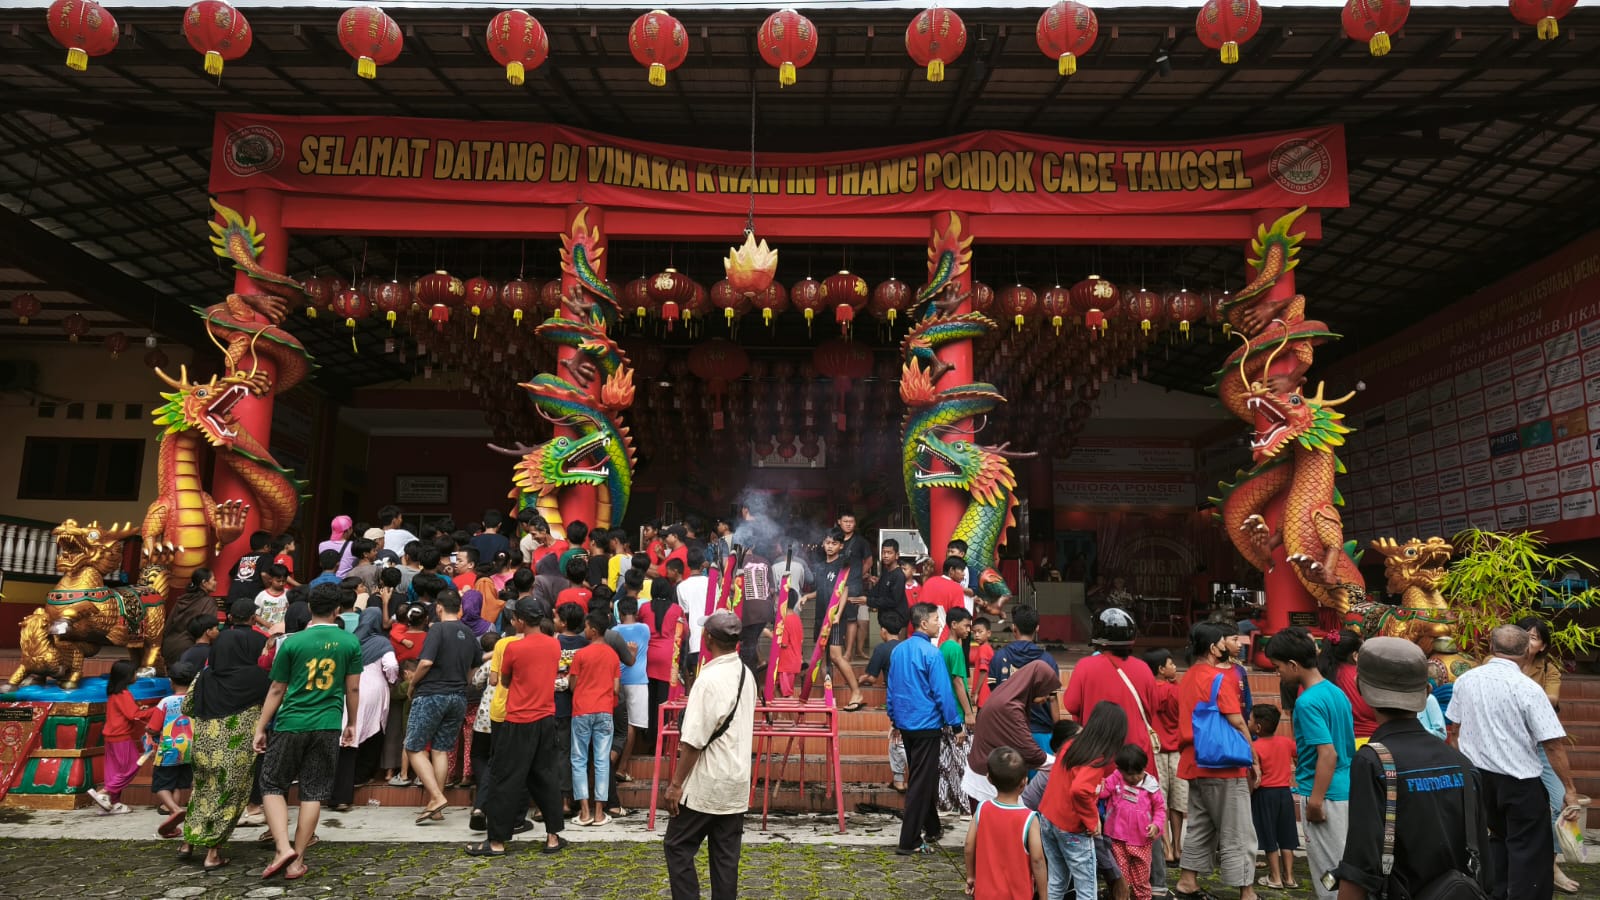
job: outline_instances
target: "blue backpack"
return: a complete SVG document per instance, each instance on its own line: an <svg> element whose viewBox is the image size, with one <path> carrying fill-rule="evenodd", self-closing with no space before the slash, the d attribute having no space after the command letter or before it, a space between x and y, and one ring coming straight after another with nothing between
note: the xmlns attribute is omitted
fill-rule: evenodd
<svg viewBox="0 0 1600 900"><path fill-rule="evenodd" d="M1226 769L1250 766L1254 760L1250 743L1227 719L1218 709L1217 700L1224 674L1217 674L1212 684L1209 700L1197 704L1192 714L1193 746L1196 767L1210 769Z"/></svg>

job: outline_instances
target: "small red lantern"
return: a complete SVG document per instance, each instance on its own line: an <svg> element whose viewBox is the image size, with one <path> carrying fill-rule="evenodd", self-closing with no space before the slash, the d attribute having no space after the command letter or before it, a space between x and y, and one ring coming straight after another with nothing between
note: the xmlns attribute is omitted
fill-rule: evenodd
<svg viewBox="0 0 1600 900"><path fill-rule="evenodd" d="M514 323L519 327L527 310L534 308L537 302L537 292L533 284L519 277L502 285L499 294L500 303L511 311Z"/></svg>
<svg viewBox="0 0 1600 900"><path fill-rule="evenodd" d="M757 34L757 45L763 59L770 65L779 69L779 87L795 84L796 71L814 60L818 45L818 39L815 27L809 19L792 9L784 9L769 15Z"/></svg>
<svg viewBox="0 0 1600 900"><path fill-rule="evenodd" d="M970 303L973 311L983 313L991 309L995 301L995 293L992 287L984 283L974 280L972 284Z"/></svg>
<svg viewBox="0 0 1600 900"><path fill-rule="evenodd" d="M725 320L731 328L740 312L739 306L744 302L744 297L738 293L727 279L722 279L714 283L709 292L711 302L714 306L723 310Z"/></svg>
<svg viewBox="0 0 1600 900"><path fill-rule="evenodd" d="M1155 292L1141 287L1137 290L1130 292L1124 300L1130 318L1139 320L1142 333L1149 334L1153 325L1162 321L1166 311L1166 306L1161 296Z"/></svg>
<svg viewBox="0 0 1600 900"><path fill-rule="evenodd" d="M1566 16L1576 4L1577 0L1511 0L1510 8L1513 15L1520 23L1536 26L1536 32L1539 40L1549 40L1559 35L1558 21Z"/></svg>
<svg viewBox="0 0 1600 900"><path fill-rule="evenodd" d="M90 326L86 317L79 313L74 312L68 315L62 320L61 327L68 336L70 341L75 343L79 341L79 338L88 333Z"/></svg>
<svg viewBox="0 0 1600 900"><path fill-rule="evenodd" d="M621 295L622 302L624 307L632 307L641 327L649 314L652 304L649 294L649 287L650 279L642 276L629 282L623 289Z"/></svg>
<svg viewBox="0 0 1600 900"><path fill-rule="evenodd" d="M653 10L638 17L630 27L628 36L630 50L637 63L649 67L648 81L655 86L665 86L668 72L677 68L685 61L689 49L688 34L679 20L662 10Z"/></svg>
<svg viewBox="0 0 1600 900"><path fill-rule="evenodd" d="M355 340L355 331L358 320L366 318L370 310L370 304L367 297L356 289L348 289L338 293L334 298L331 308L336 315L344 318L346 327L351 330L352 351L359 352Z"/></svg>
<svg viewBox="0 0 1600 900"><path fill-rule="evenodd" d="M508 82L516 87L524 84L526 72L538 68L548 58L548 37L542 25L531 15L519 8L499 13L490 20L486 35L486 42L492 57L505 68Z"/></svg>
<svg viewBox="0 0 1600 900"><path fill-rule="evenodd" d="M183 20L182 30L191 47L204 55L204 71L213 76L221 76L225 61L239 59L250 49L253 37L251 28L244 15L224 0L200 0L188 8Z"/></svg>
<svg viewBox="0 0 1600 900"><path fill-rule="evenodd" d="M57 0L49 7L47 24L52 36L68 50L67 67L79 71L86 70L89 58L107 55L114 49L119 37L119 29L114 17L95 0Z"/></svg>
<svg viewBox="0 0 1600 900"><path fill-rule="evenodd" d="M403 35L397 24L376 6L359 6L350 9L341 15L338 25L338 36L341 45L346 52L357 60L357 74L364 79L375 79L378 67L392 62L397 58L403 47Z"/></svg>
<svg viewBox="0 0 1600 900"><path fill-rule="evenodd" d="M462 281L443 270L438 270L417 279L414 292L418 303L424 305L443 305L456 306L461 305L465 296L465 287Z"/></svg>
<svg viewBox="0 0 1600 900"><path fill-rule="evenodd" d="M1188 340L1191 330L1191 324L1205 315L1205 301L1201 296L1186 289L1181 289L1164 296L1168 319L1177 323L1181 334Z"/></svg>
<svg viewBox="0 0 1600 900"><path fill-rule="evenodd" d="M866 281L861 277L842 269L840 272L827 278L824 283L827 301L834 304L836 321L848 336L856 312L865 306L870 298L870 292Z"/></svg>
<svg viewBox="0 0 1600 900"><path fill-rule="evenodd" d="M1040 296L1040 304L1042 313L1049 316L1056 334L1059 334L1064 321L1064 317L1070 312L1070 291L1058 284L1051 287L1042 292Z"/></svg>
<svg viewBox="0 0 1600 900"><path fill-rule="evenodd" d="M714 338L695 345L688 354L687 361L688 368L694 375L707 383L708 392L715 407L712 414L712 430L722 430L725 416L720 408L723 394L727 391L729 383L743 377L749 365L749 357L744 349L731 341L721 338Z"/></svg>
<svg viewBox="0 0 1600 900"><path fill-rule="evenodd" d="M34 294L24 292L14 296L11 301L11 310L18 318L19 324L27 325L32 317L38 315L42 310L42 303Z"/></svg>
<svg viewBox="0 0 1600 900"><path fill-rule="evenodd" d="M1086 326L1092 329L1104 330L1108 318L1113 316L1120 310L1121 292L1115 284L1096 275L1091 275L1073 286L1070 293L1073 312L1084 316Z"/></svg>
<svg viewBox="0 0 1600 900"><path fill-rule="evenodd" d="M558 278L544 283L539 290L539 308L542 313L548 316L555 316L561 314L563 303L562 281Z"/></svg>
<svg viewBox="0 0 1600 900"><path fill-rule="evenodd" d="M1391 35L1399 31L1404 25L1410 10L1410 0L1347 0L1341 18L1345 33L1350 39L1367 42L1370 54L1375 57L1386 55L1391 50Z"/></svg>
<svg viewBox="0 0 1600 900"><path fill-rule="evenodd" d="M790 290L789 295L791 303L804 314L809 335L814 317L827 301L828 291L824 284L808 276L797 282Z"/></svg>
<svg viewBox="0 0 1600 900"><path fill-rule="evenodd" d="M1012 316L1015 326L1019 330L1024 326L1026 316L1033 313L1038 307L1038 297L1035 291L1019 283L1004 289L999 298L1003 310Z"/></svg>
<svg viewBox="0 0 1600 900"><path fill-rule="evenodd" d="M303 283L307 297L306 314L308 318L316 318L318 309L327 309L336 295L348 286L338 275L310 277Z"/></svg>
<svg viewBox="0 0 1600 900"><path fill-rule="evenodd" d="M397 281L375 283L371 289L371 300L376 309L384 313L386 320L392 329L400 312L406 310L411 304L411 292L407 286Z"/></svg>
<svg viewBox="0 0 1600 900"><path fill-rule="evenodd" d="M907 308L913 298L910 285L892 276L887 280L881 283L874 289L870 304L871 311L892 326L896 324L899 313Z"/></svg>
<svg viewBox="0 0 1600 900"><path fill-rule="evenodd" d="M860 344L841 338L833 338L819 345L813 352L813 365L818 373L831 379L835 402L836 426L838 430L846 430L845 400L851 388L853 380L868 377L872 371L873 358L871 350Z"/></svg>
<svg viewBox="0 0 1600 900"><path fill-rule="evenodd" d="M770 327L774 316L786 310L789 305L789 291L780 283L774 280L768 287L755 295L751 300L752 306L761 310L764 323Z"/></svg>
<svg viewBox="0 0 1600 900"><path fill-rule="evenodd" d="M148 350L143 359L144 364L148 367L152 369L164 368L168 366L169 362L168 358L164 351L158 347Z"/></svg>
<svg viewBox="0 0 1600 900"><path fill-rule="evenodd" d="M1036 26L1036 40L1041 53L1058 61L1058 73L1062 76L1074 75L1077 70L1077 60L1091 49L1098 36L1098 20L1092 9L1076 0L1060 0L1042 14Z"/></svg>
<svg viewBox="0 0 1600 900"><path fill-rule="evenodd" d="M463 285L465 301L473 317L479 317L485 309L492 309L495 303L498 291L495 284L482 276L476 276L465 281Z"/></svg>
<svg viewBox="0 0 1600 900"><path fill-rule="evenodd" d="M1239 45L1248 41L1255 36L1262 22L1262 11L1256 0L1207 0L1197 14L1196 25L1197 35L1203 44L1212 49L1220 50L1221 61L1225 64L1237 63L1239 59Z"/></svg>
<svg viewBox="0 0 1600 900"><path fill-rule="evenodd" d="M682 314L687 318L690 313L689 306L695 297L696 284L691 278L669 267L649 280L647 295L659 310L662 318L667 324L667 330L671 331L675 320Z"/></svg>
<svg viewBox="0 0 1600 900"><path fill-rule="evenodd" d="M120 331L116 331L107 335L105 339L105 344L113 359L118 358L129 346L129 339L125 333Z"/></svg>
<svg viewBox="0 0 1600 900"><path fill-rule="evenodd" d="M929 82L940 82L944 81L945 67L961 56L967 40L967 32L963 21L953 10L935 7L923 11L916 16L907 28L906 43L908 53L917 65L926 67L926 77Z"/></svg>

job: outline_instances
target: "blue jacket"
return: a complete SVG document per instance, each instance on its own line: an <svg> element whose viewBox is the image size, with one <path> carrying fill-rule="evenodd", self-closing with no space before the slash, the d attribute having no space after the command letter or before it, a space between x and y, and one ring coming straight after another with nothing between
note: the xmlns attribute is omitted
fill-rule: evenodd
<svg viewBox="0 0 1600 900"><path fill-rule="evenodd" d="M903 731L933 730L949 726L961 727L963 719L952 689L951 676L939 651L926 634L918 632L895 647L890 660L886 694L889 717L894 726Z"/></svg>
<svg viewBox="0 0 1600 900"><path fill-rule="evenodd" d="M1054 663L1053 659L1045 649L1027 639L1018 639L997 650L992 657L989 671L993 689L997 689L1015 672L1035 661L1042 659ZM1054 723L1049 704L1029 704L1028 711L1029 730L1036 734L1051 734Z"/></svg>

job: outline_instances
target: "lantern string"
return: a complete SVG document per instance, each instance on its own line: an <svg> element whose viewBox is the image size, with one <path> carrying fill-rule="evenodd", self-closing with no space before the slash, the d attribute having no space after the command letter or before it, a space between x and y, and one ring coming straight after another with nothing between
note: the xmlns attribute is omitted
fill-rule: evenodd
<svg viewBox="0 0 1600 900"><path fill-rule="evenodd" d="M754 218L756 198L756 180L757 175L756 140L757 90L753 76L750 85L750 183L746 228L746 234L754 234L755 230Z"/></svg>

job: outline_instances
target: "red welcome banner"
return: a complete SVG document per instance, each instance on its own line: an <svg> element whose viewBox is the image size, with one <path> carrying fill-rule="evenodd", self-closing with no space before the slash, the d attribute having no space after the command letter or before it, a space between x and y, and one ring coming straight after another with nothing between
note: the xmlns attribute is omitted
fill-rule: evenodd
<svg viewBox="0 0 1600 900"><path fill-rule="evenodd" d="M404 199L551 205L584 202L627 208L745 214L753 191L760 212L803 215L919 213L955 208L974 213L1094 214L1179 213L1306 206L1329 208L1349 205L1343 130L1338 126L1192 142L1098 142L989 131L888 148L813 154L763 152L753 172L746 154L627 140L549 124L370 117L279 117L224 114L217 116L210 189L217 193L255 188L300 193Z"/></svg>

